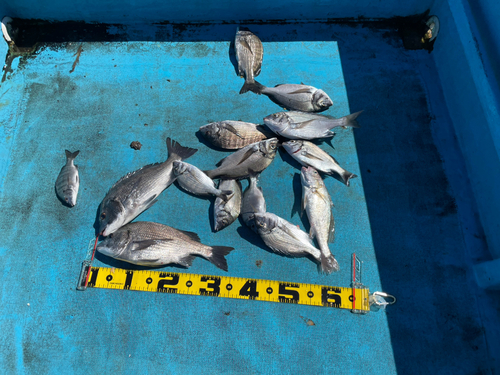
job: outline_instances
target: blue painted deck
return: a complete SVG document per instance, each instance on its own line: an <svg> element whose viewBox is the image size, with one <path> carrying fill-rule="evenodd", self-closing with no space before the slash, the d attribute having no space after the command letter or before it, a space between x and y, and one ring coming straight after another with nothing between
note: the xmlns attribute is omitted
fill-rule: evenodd
<svg viewBox="0 0 500 375"><path fill-rule="evenodd" d="M336 241L331 247L342 268L338 275L320 276L309 259L287 259L263 250L263 244L238 222L218 233L211 233L210 202L187 195L173 185L162 194L158 203L138 218L197 232L204 243L236 247L228 257L229 275L343 286L350 286L350 256L355 251L364 262L363 282L372 290L385 290L399 299L388 311L359 316L340 310L214 298L91 289L81 292L74 290L87 245L92 236L97 207L111 185L128 172L167 157L165 141L167 136L200 151L187 161L206 170L227 154L201 144L195 133L202 124L229 119L256 122L281 109L264 96L237 94L244 81L238 78L228 49L235 32L235 25L192 26L180 31L171 25L113 29L120 41L42 45L35 56L18 65L0 88L2 143L0 206L0 229L4 235L0 241L1 269L0 368L9 373L203 373L210 374L353 373L389 374L432 373L490 373L486 330L498 327L478 313L479 306L490 305L492 296L477 290L470 281L470 258L485 256L484 243L475 214L475 202L469 197L464 167L440 90L433 60L425 52L404 50L395 30L321 24L295 25L255 25L251 28L263 39L265 54L260 83L267 84L303 82L324 89L336 103L327 113L338 117L364 108L359 129L338 130L332 147L322 144L348 170L359 175L348 188L331 177L325 180L335 205ZM305 228L296 212L299 194L296 165L282 152L260 178L269 210ZM76 162L80 169L81 186L77 206L71 209L61 205L54 192L54 182L64 161L64 149L81 150ZM198 258L187 273L224 274L210 263ZM98 255L94 265L124 266ZM134 152L128 144L137 139L144 147ZM79 47L84 48L74 71L70 73ZM308 326L303 318L311 319L316 326ZM475 254L466 252L472 242Z"/></svg>

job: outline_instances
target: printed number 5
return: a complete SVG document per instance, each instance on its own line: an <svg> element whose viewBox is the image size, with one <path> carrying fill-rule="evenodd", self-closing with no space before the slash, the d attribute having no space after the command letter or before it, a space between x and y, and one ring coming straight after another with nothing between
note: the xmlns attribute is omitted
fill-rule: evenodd
<svg viewBox="0 0 500 375"><path fill-rule="evenodd" d="M280 302L284 302L297 303L299 300L299 292L296 290L291 289L287 289L287 287L298 287L298 285L290 284L281 284L280 282L279 289L279 297Z"/></svg>

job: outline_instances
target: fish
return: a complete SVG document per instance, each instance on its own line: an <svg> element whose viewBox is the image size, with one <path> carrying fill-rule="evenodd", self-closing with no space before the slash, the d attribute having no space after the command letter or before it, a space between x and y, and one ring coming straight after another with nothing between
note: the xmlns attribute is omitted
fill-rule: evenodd
<svg viewBox="0 0 500 375"><path fill-rule="evenodd" d="M358 176L342 168L335 159L316 145L308 141L302 140L290 140L282 144L283 148L297 161L304 166L310 166L320 171L329 175L338 174L346 186L350 186L350 180Z"/></svg>
<svg viewBox="0 0 500 375"><path fill-rule="evenodd" d="M257 232L257 228L255 224L254 213L262 213L266 212L266 203L263 195L262 188L257 186L258 180L258 176L253 175L249 179L249 183L248 187L244 190L243 196L241 212L241 216L244 223L255 232Z"/></svg>
<svg viewBox="0 0 500 375"><path fill-rule="evenodd" d="M237 33L236 33L234 46L235 46L236 57L238 64L238 75L245 78L245 82L239 93L242 94L248 92L254 83L254 78L260 74L263 60L263 46L261 40L253 33L247 30L238 29Z"/></svg>
<svg viewBox="0 0 500 375"><path fill-rule="evenodd" d="M323 112L332 106L333 102L329 96L322 90L309 85L299 84L281 84L274 87L266 87L255 80L255 84L250 86L250 90L258 94L263 94L269 97L273 102L286 109L307 112Z"/></svg>
<svg viewBox="0 0 500 375"><path fill-rule="evenodd" d="M56 180L55 187L57 195L62 202L70 207L74 207L76 205L79 188L79 183L80 185L78 166L74 164L74 159L76 158L80 151L71 152L65 149L66 159L66 164L62 167L60 172Z"/></svg>
<svg viewBox="0 0 500 375"><path fill-rule="evenodd" d="M270 139L254 143L243 148L237 151L223 159L217 164L218 168L212 170L204 171L211 179L219 178L222 179L242 179L247 178L251 175L260 173L269 166L274 159L275 158L278 146L278 138L272 138Z"/></svg>
<svg viewBox="0 0 500 375"><path fill-rule="evenodd" d="M242 201L242 189L240 181L234 180L221 180L218 188L222 190L228 190L233 192L233 195L226 201L218 197L214 203L214 231L216 232L221 230L232 224L240 214Z"/></svg>
<svg viewBox="0 0 500 375"><path fill-rule="evenodd" d="M169 156L167 160L161 163L150 164L143 167L124 176L113 185L104 198L99 207L99 219L98 226L99 234L105 237L131 221L141 213L149 208L157 202L157 198L161 192L170 186L176 178L173 172L173 162L177 160L185 160L197 152L197 149L182 146L171 138L167 138L166 142Z"/></svg>
<svg viewBox="0 0 500 375"><path fill-rule="evenodd" d="M305 139L307 140L333 137L335 134L331 129L338 127L349 127L358 128L359 125L356 119L361 113L361 111L336 119L330 116L323 115L298 111L292 111L288 112L281 112L270 115L264 118L264 122L268 128L276 134L289 139Z"/></svg>
<svg viewBox="0 0 500 375"><path fill-rule="evenodd" d="M216 188L213 180L195 166L185 162L179 161L173 161L173 170L174 174L177 178L177 183L185 190L193 194L200 196L214 195L226 202L233 193L231 190L221 190Z"/></svg>
<svg viewBox="0 0 500 375"><path fill-rule="evenodd" d="M100 253L118 260L142 266L155 267L170 264L176 264L187 268L191 266L196 256L203 257L222 270L227 271L228 267L225 256L235 248L224 246L208 246L201 243L199 236L195 233L176 229L159 223L139 221L127 224L111 234L97 245L96 250Z"/></svg>
<svg viewBox="0 0 500 375"><path fill-rule="evenodd" d="M204 138L211 142L214 146L225 149L239 149L250 144L274 137L274 133L273 133L263 125L239 121L232 121L228 120L208 124L201 127L199 129Z"/></svg>
<svg viewBox="0 0 500 375"><path fill-rule="evenodd" d="M291 257L300 257L311 256L318 265L318 271L327 274L333 272L333 269L329 268L323 260L321 251L313 245L312 241L308 234L295 225L276 215L268 212L263 213L254 213L255 222L258 233L264 242L270 249L279 254Z"/></svg>
<svg viewBox="0 0 500 375"><path fill-rule="evenodd" d="M310 238L315 238L319 246L321 253L321 271L327 274L341 270L339 264L329 249L328 242L334 242L335 226L332 210L333 204L331 198L321 177L314 167L301 167L302 198L302 213L306 212L310 225Z"/></svg>

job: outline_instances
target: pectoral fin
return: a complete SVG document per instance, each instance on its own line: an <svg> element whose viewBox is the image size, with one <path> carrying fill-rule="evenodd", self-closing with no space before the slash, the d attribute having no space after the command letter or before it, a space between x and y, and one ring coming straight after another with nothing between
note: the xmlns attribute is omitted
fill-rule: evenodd
<svg viewBox="0 0 500 375"><path fill-rule="evenodd" d="M151 240L135 241L132 246L131 251L136 251L143 250L151 246L164 242L172 241L172 239L154 239L156 240Z"/></svg>
<svg viewBox="0 0 500 375"><path fill-rule="evenodd" d="M303 122L297 123L294 124L293 128L296 129L300 129L305 127L309 125L315 121L317 120L313 119L312 120L308 120Z"/></svg>
<svg viewBox="0 0 500 375"><path fill-rule="evenodd" d="M287 93L290 94L297 94L306 93L310 93L310 89L308 88L302 88L293 92Z"/></svg>
<svg viewBox="0 0 500 375"><path fill-rule="evenodd" d="M250 46L245 39L242 39L241 42L242 46L243 46L249 50L252 54L253 56L253 52Z"/></svg>
<svg viewBox="0 0 500 375"><path fill-rule="evenodd" d="M229 124L226 124L224 125L226 129L230 132L243 139L243 138L240 134L233 126Z"/></svg>
<svg viewBox="0 0 500 375"><path fill-rule="evenodd" d="M246 152L243 156L241 160L239 161L237 165L239 165L241 164L253 155L255 152L254 148L253 147L246 151Z"/></svg>
<svg viewBox="0 0 500 375"><path fill-rule="evenodd" d="M306 151L304 151L303 150L302 155L310 159L321 160L319 161L323 160L323 159L313 154Z"/></svg>

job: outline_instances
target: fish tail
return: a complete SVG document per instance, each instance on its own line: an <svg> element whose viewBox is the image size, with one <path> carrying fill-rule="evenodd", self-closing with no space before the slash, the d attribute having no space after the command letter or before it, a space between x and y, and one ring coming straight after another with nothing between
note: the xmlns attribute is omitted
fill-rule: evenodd
<svg viewBox="0 0 500 375"><path fill-rule="evenodd" d="M80 151L78 150L74 152L73 153L68 150L65 150L65 153L68 160L74 160L76 158Z"/></svg>
<svg viewBox="0 0 500 375"><path fill-rule="evenodd" d="M341 177L346 186L350 186L350 179L358 177L358 176L350 172L346 171L344 171L341 175Z"/></svg>
<svg viewBox="0 0 500 375"><path fill-rule="evenodd" d="M361 128L356 119L358 119L357 118L363 111L361 111L342 117L342 125L340 125L344 127Z"/></svg>
<svg viewBox="0 0 500 375"><path fill-rule="evenodd" d="M180 160L184 160L195 154L198 150L196 149L191 148L182 146L177 142L169 137L166 140L167 147L169 156L169 158L173 156L173 155L177 155L180 159Z"/></svg>
<svg viewBox="0 0 500 375"><path fill-rule="evenodd" d="M218 169L214 169L212 170L203 170L203 171L206 175L212 179L214 179L216 176L216 170Z"/></svg>
<svg viewBox="0 0 500 375"><path fill-rule="evenodd" d="M224 202L227 202L234 194L234 192L230 190L222 190L219 196Z"/></svg>
<svg viewBox="0 0 500 375"><path fill-rule="evenodd" d="M211 250L212 250L212 254L207 259L217 267L225 271L228 271L228 267L227 262L225 256L229 254L235 248L224 246L213 246Z"/></svg>
<svg viewBox="0 0 500 375"><path fill-rule="evenodd" d="M245 81L245 82L240 91L239 94L242 94L251 91L256 94L260 95L263 89L266 87L262 85L258 82L254 80L251 81Z"/></svg>
<svg viewBox="0 0 500 375"><path fill-rule="evenodd" d="M327 275L332 273L333 272L338 272L340 269L338 262L332 254L325 255L321 252L320 260L320 264L318 264L318 270L320 273L327 274Z"/></svg>

